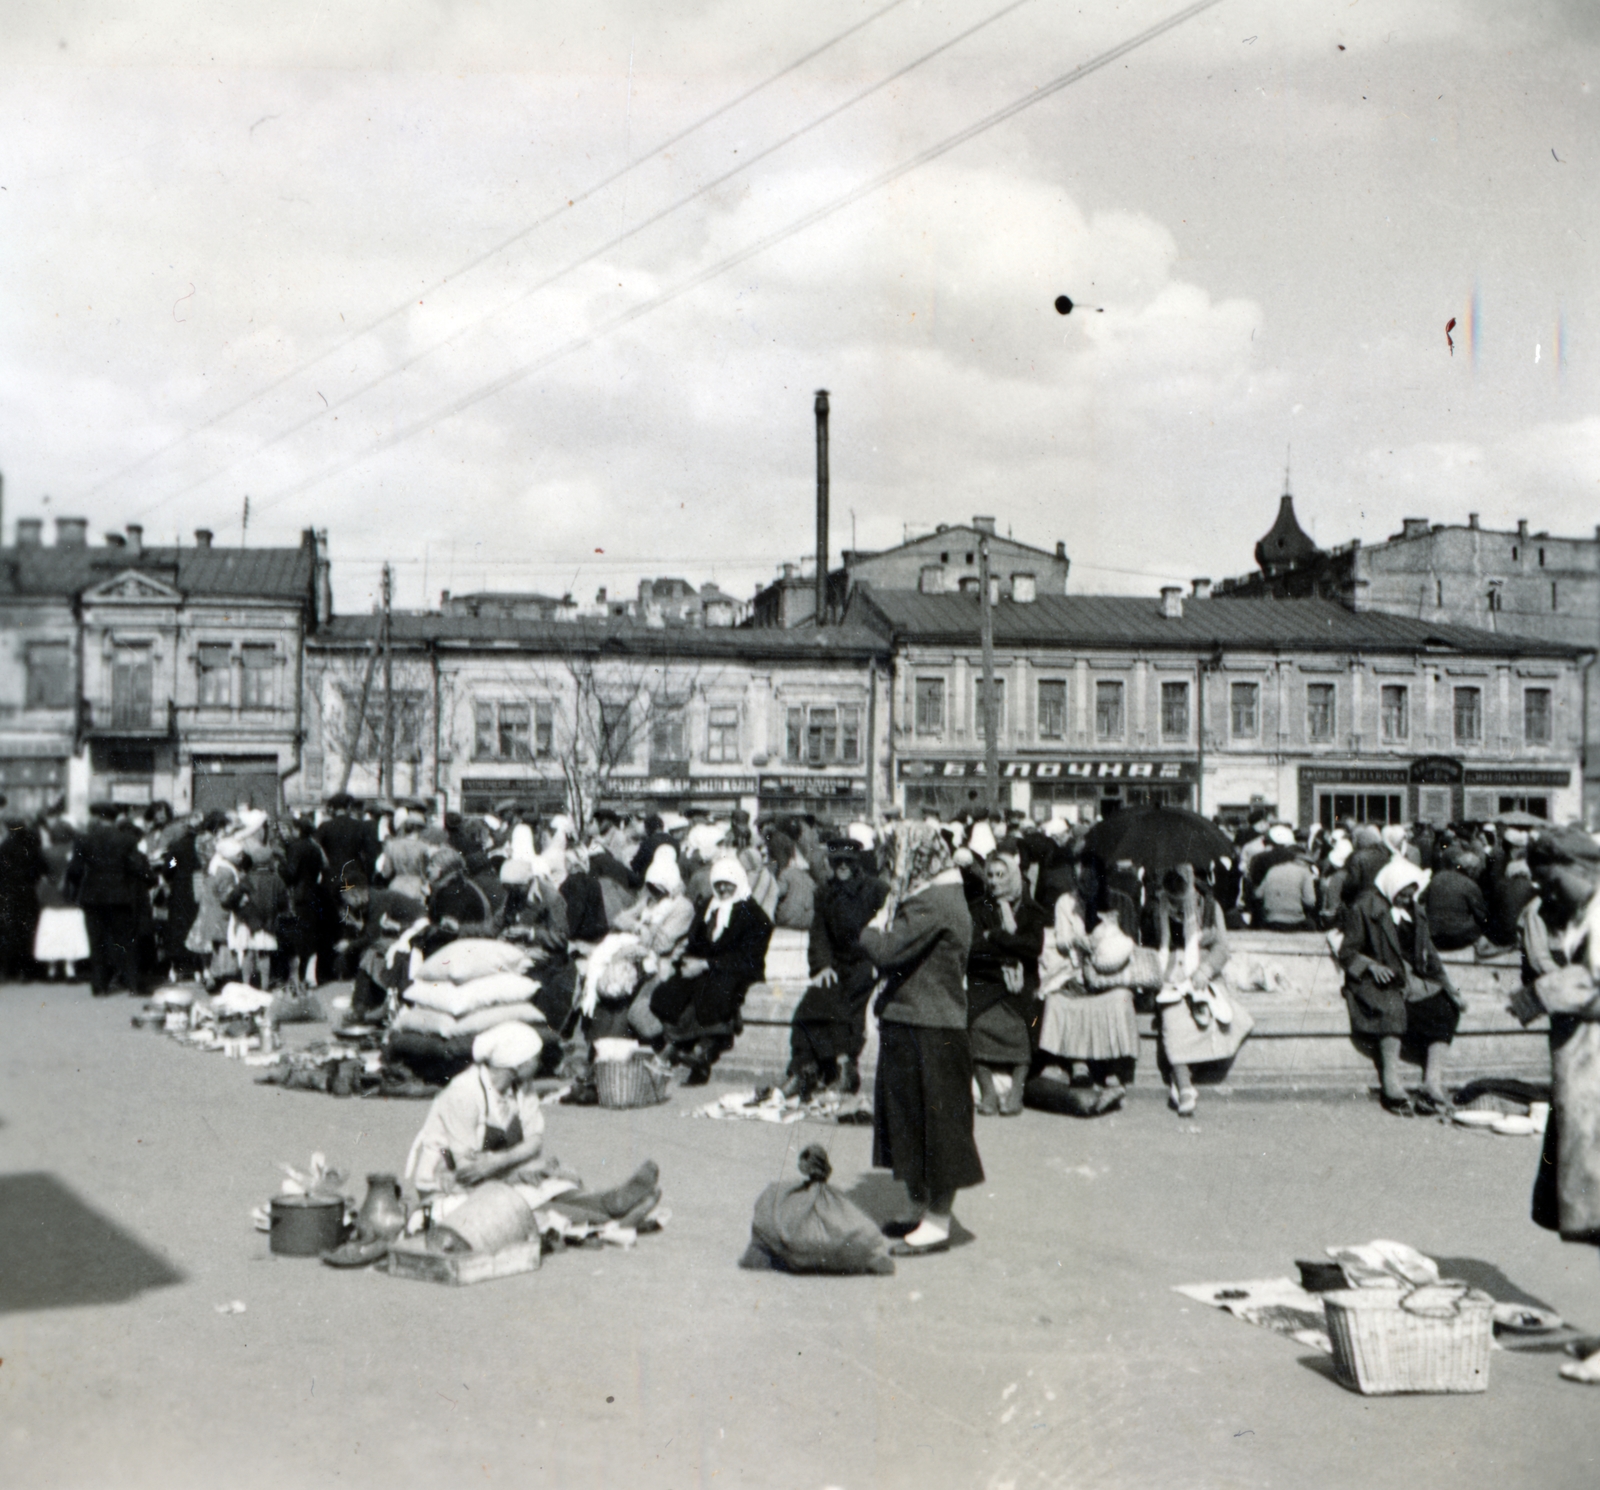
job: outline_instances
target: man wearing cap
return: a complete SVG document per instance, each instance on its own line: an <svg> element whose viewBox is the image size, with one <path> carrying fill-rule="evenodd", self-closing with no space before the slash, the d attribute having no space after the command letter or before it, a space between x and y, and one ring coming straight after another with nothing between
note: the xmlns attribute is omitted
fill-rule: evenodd
<svg viewBox="0 0 1600 1490"><path fill-rule="evenodd" d="M83 910L90 946L90 985L94 997L109 995L113 979L120 979L129 993L138 994L137 945L140 903L148 904L148 891L156 877L135 836L123 827L127 812L108 802L91 806L92 825L77 843L66 873L65 887L68 897Z"/></svg>

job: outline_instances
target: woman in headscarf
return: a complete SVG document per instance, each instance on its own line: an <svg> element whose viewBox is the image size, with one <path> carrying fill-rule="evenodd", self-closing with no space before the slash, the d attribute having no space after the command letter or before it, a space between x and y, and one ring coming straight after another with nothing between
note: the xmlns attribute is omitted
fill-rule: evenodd
<svg viewBox="0 0 1600 1490"><path fill-rule="evenodd" d="M427 861L428 894L427 907L429 918L436 926L460 936L495 936L497 930L489 900L482 890L467 877L464 856L454 848L438 846L431 849Z"/></svg>
<svg viewBox="0 0 1600 1490"><path fill-rule="evenodd" d="M1170 1100L1181 1118L1195 1113L1198 1097L1192 1078L1192 1066L1232 1058L1249 1029L1249 1018L1243 1009L1235 1009L1222 992L1221 975L1229 955L1225 916L1209 886L1197 885L1193 864L1180 864L1165 874L1157 900L1158 940L1163 985L1156 998L1160 1014L1161 1056L1170 1073Z"/></svg>
<svg viewBox="0 0 1600 1490"><path fill-rule="evenodd" d="M1527 855L1540 894L1524 907L1519 926L1524 958L1524 986L1510 1008L1525 1025L1549 1013L1552 1074L1552 1106L1533 1195L1532 1220L1570 1242L1600 1245L1600 843L1578 827L1539 835ZM1560 1368L1563 1378L1600 1386L1600 1349Z"/></svg>
<svg viewBox="0 0 1600 1490"><path fill-rule="evenodd" d="M773 924L750 896L749 880L736 857L716 859L710 870L712 897L696 913L675 975L661 983L650 1001L650 1010L663 1025L671 1059L688 1066L687 1085L705 1085L716 1058L728 1048L743 1027L739 1015L748 986L762 978Z"/></svg>
<svg viewBox="0 0 1600 1490"><path fill-rule="evenodd" d="M855 838L832 839L827 846L834 878L817 893L808 944L809 984L793 1015L791 1030L791 1060L783 1090L786 1096L808 1097L819 1084L837 1082L840 1090L852 1094L860 1090L859 1057L864 1046L866 1009L876 977L875 968L857 944L861 933L882 905L888 888L873 871L873 856ZM809 883L809 872L801 867L797 871Z"/></svg>
<svg viewBox="0 0 1600 1490"><path fill-rule="evenodd" d="M33 952L35 961L52 977L76 978L76 964L88 962L89 949L84 911L70 903L64 889L64 882L75 839L71 825L63 816L49 821L40 844L47 870L38 883L40 912L35 934Z"/></svg>
<svg viewBox="0 0 1600 1490"><path fill-rule="evenodd" d="M18 814L5 818L5 835L0 841L0 978L21 979L32 974L36 931L40 917L39 882L49 871L37 830Z"/></svg>
<svg viewBox="0 0 1600 1490"><path fill-rule="evenodd" d="M1443 1066L1465 1004L1442 965L1429 933L1427 916L1420 897L1431 875L1397 853L1378 871L1374 885L1345 908L1339 960L1345 971L1344 991L1354 1037L1377 1044L1381 1103L1388 1112L1406 1116L1449 1112L1451 1106L1443 1085ZM1423 1089L1414 1101L1408 1096L1399 1070L1402 1046L1407 1039L1426 1047Z"/></svg>
<svg viewBox="0 0 1600 1490"><path fill-rule="evenodd" d="M1032 1052L1031 1030L1039 985L1038 961L1043 949L1048 919L1026 890L1020 866L1020 845L1008 838L992 849L984 864L985 894L971 907L972 937L967 966L969 1038L981 1097L976 1111L982 1115L1019 1115ZM1003 1101L998 1097L993 1074L997 1068L1010 1073L1013 1082Z"/></svg>
<svg viewBox="0 0 1600 1490"><path fill-rule="evenodd" d="M888 1168L906 1185L915 1216L888 1228L903 1238L890 1250L897 1256L917 1256L948 1249L955 1191L981 1183L985 1176L973 1136L972 1064L965 980L973 926L949 843L935 823L905 823L894 831L892 875L888 900L857 940L860 950L887 979L877 1002L880 1039L874 1106L874 1166Z"/></svg>

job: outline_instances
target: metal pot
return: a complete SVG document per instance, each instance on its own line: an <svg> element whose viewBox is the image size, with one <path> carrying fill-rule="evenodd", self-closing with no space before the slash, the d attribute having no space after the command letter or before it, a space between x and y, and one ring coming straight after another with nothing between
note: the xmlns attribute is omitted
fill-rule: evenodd
<svg viewBox="0 0 1600 1490"><path fill-rule="evenodd" d="M270 1204L269 1248L273 1254L292 1256L316 1256L339 1245L344 1229L344 1198L309 1195L281 1195L273 1198Z"/></svg>
<svg viewBox="0 0 1600 1490"><path fill-rule="evenodd" d="M359 1237L368 1240L391 1240L403 1233L407 1220L407 1213L398 1179L391 1173L374 1173L367 1176L368 1190L357 1218L356 1227Z"/></svg>

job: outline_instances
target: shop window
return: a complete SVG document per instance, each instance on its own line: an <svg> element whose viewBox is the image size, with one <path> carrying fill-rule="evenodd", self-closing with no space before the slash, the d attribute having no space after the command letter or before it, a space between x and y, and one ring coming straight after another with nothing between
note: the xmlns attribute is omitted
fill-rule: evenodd
<svg viewBox="0 0 1600 1490"><path fill-rule="evenodd" d="M936 736L943 734L945 727L945 684L943 678L918 678L915 683L915 730L918 735Z"/></svg>
<svg viewBox="0 0 1600 1490"><path fill-rule="evenodd" d="M197 650L199 705L208 708L228 708L232 703L231 669L232 648L229 643L202 643Z"/></svg>
<svg viewBox="0 0 1600 1490"><path fill-rule="evenodd" d="M1406 685L1382 685L1380 699L1380 718L1381 738L1386 743L1396 743L1406 741L1409 736L1409 691Z"/></svg>
<svg viewBox="0 0 1600 1490"><path fill-rule="evenodd" d="M996 738L1003 737L1006 732L1006 698L1005 679L997 676L994 680L994 696L993 701ZM984 693L982 679L974 679L974 692L973 731L978 738L985 738L984 713Z"/></svg>
<svg viewBox="0 0 1600 1490"><path fill-rule="evenodd" d="M1454 688L1454 739L1459 744L1478 743L1482 737L1482 692L1478 687L1465 686Z"/></svg>
<svg viewBox="0 0 1600 1490"><path fill-rule="evenodd" d="M1259 730L1259 705L1260 687L1258 683L1236 682L1230 686L1230 714L1231 736L1236 739L1251 739L1257 737Z"/></svg>
<svg viewBox="0 0 1600 1490"><path fill-rule="evenodd" d="M1549 819L1549 797L1542 795L1531 796L1501 795L1498 799L1497 813L1508 814L1514 812L1525 812L1537 818Z"/></svg>
<svg viewBox="0 0 1600 1490"><path fill-rule="evenodd" d="M270 645L249 644L241 647L241 709L270 709L274 707L275 648Z"/></svg>
<svg viewBox="0 0 1600 1490"><path fill-rule="evenodd" d="M70 707L73 693L73 662L71 644L67 642L30 643L26 655L27 672L25 702L27 708L56 709Z"/></svg>
<svg viewBox="0 0 1600 1490"><path fill-rule="evenodd" d="M1311 742L1327 742L1333 740L1335 731L1336 685L1329 683L1312 683L1307 685L1306 709L1307 737Z"/></svg>
<svg viewBox="0 0 1600 1490"><path fill-rule="evenodd" d="M1187 681L1162 682L1161 689L1161 732L1163 740L1181 742L1189 739L1189 685Z"/></svg>
<svg viewBox="0 0 1600 1490"><path fill-rule="evenodd" d="M1096 684L1096 739L1102 741L1122 740L1124 733L1124 683L1114 680L1099 680Z"/></svg>
<svg viewBox="0 0 1600 1490"><path fill-rule="evenodd" d="M837 706L797 706L787 710L786 758L789 762L812 765L855 764L861 760L860 707L852 705Z"/></svg>
<svg viewBox="0 0 1600 1490"><path fill-rule="evenodd" d="M739 711L737 706L714 706L709 709L706 758L708 762L725 764L737 762L741 759L739 732Z"/></svg>
<svg viewBox="0 0 1600 1490"><path fill-rule="evenodd" d="M612 766L632 763L633 756L632 719L627 703L601 702L600 707L600 752L603 765Z"/></svg>
<svg viewBox="0 0 1600 1490"><path fill-rule="evenodd" d="M1066 733L1067 685L1065 680L1041 680L1038 685L1038 696L1037 735L1042 740L1063 740Z"/></svg>
<svg viewBox="0 0 1600 1490"><path fill-rule="evenodd" d="M1552 737L1552 723L1551 690L1547 688L1526 688L1524 692L1524 739L1527 744L1550 744Z"/></svg>
<svg viewBox="0 0 1600 1490"><path fill-rule="evenodd" d="M651 732L650 751L652 767L662 766L673 767L686 766L689 758L686 721L683 711L674 709L654 711L651 720Z"/></svg>
<svg viewBox="0 0 1600 1490"><path fill-rule="evenodd" d="M119 647L113 655L111 672L112 694L112 727L120 729L150 729L152 716L153 664L150 648L146 647Z"/></svg>

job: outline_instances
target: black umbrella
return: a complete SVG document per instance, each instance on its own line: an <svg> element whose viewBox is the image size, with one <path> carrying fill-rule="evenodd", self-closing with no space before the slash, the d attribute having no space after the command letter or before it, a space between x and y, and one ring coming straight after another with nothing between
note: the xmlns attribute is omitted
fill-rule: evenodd
<svg viewBox="0 0 1600 1490"><path fill-rule="evenodd" d="M1148 878L1157 878L1179 864L1190 863L1202 874L1217 860L1234 857L1237 851L1232 841L1210 821L1188 809L1163 805L1127 808L1113 813L1088 831L1084 849L1107 866L1123 859L1143 867Z"/></svg>

